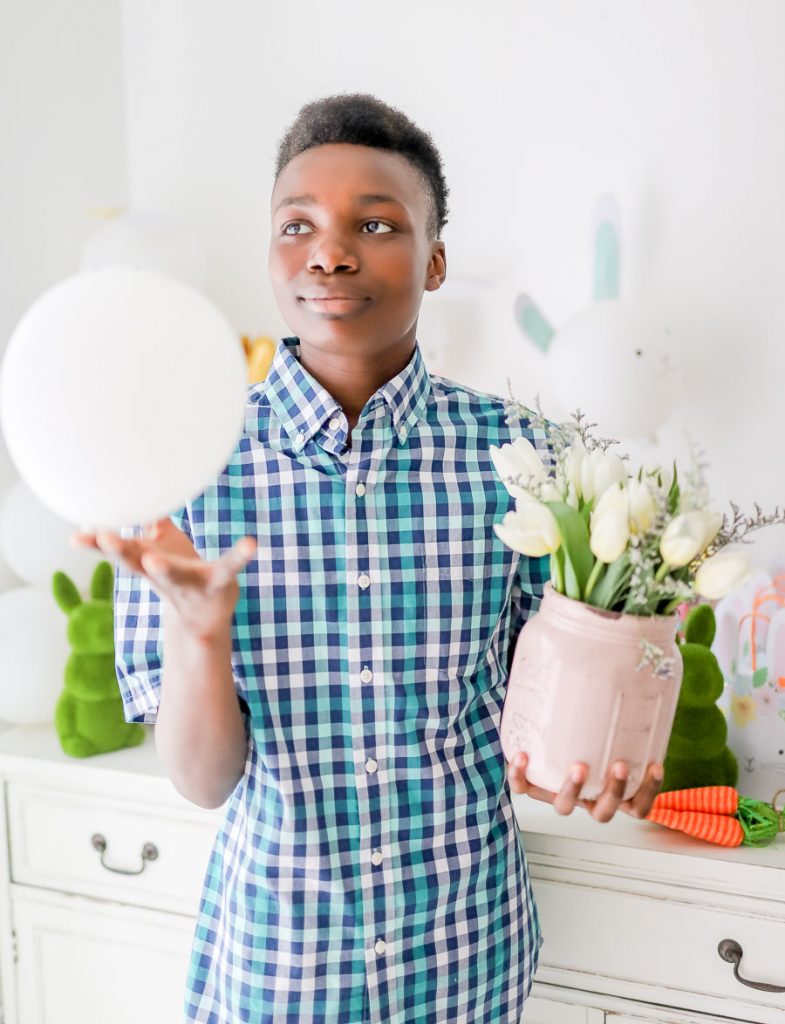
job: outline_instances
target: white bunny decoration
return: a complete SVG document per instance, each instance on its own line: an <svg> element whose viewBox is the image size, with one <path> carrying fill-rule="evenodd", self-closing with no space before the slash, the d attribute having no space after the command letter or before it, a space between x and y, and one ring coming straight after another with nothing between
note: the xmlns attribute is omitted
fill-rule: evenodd
<svg viewBox="0 0 785 1024"><path fill-rule="evenodd" d="M604 434L627 439L643 439L656 444L656 432L677 402L680 378L674 338L661 312L619 299L620 240L618 203L611 195L598 200L595 215L594 242L594 304L572 318L556 332L530 297L522 292L515 302L515 319L524 333L546 355L555 394L569 413L580 407Z"/></svg>
<svg viewBox="0 0 785 1024"><path fill-rule="evenodd" d="M738 759L740 771L739 790L756 799L770 800L777 790L785 788L785 576L773 577L762 569L744 586L721 600L715 608L717 630L712 647L726 681L725 691L720 703L728 719L728 743Z"/></svg>

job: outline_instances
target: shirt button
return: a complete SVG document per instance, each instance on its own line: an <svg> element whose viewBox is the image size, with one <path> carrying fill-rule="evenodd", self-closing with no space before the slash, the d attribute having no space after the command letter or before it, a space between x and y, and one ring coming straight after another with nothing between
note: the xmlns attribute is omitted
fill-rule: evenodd
<svg viewBox="0 0 785 1024"><path fill-rule="evenodd" d="M404 442L407 436L407 429L406 427L402 427L399 433L399 439Z"/></svg>
<svg viewBox="0 0 785 1024"><path fill-rule="evenodd" d="M383 855L382 855L381 851L377 850L373 854L371 858L372 863L377 866L382 863L383 859Z"/></svg>
<svg viewBox="0 0 785 1024"><path fill-rule="evenodd" d="M364 484L358 483L356 486L355 491L356 495L362 497L365 493L366 489Z"/></svg>
<svg viewBox="0 0 785 1024"><path fill-rule="evenodd" d="M370 584L370 577L366 574L361 574L358 578L357 583L361 589L366 589Z"/></svg>
<svg viewBox="0 0 785 1024"><path fill-rule="evenodd" d="M294 442L296 447L299 448L303 447L305 440L305 436L304 432L300 431L297 435Z"/></svg>
<svg viewBox="0 0 785 1024"><path fill-rule="evenodd" d="M340 417L336 416L330 419L329 424L331 429L336 430L340 427L341 421Z"/></svg>
<svg viewBox="0 0 785 1024"><path fill-rule="evenodd" d="M374 948L376 953L380 955L384 953L386 949L386 943L380 939L375 944Z"/></svg>
<svg viewBox="0 0 785 1024"><path fill-rule="evenodd" d="M376 771L378 766L376 760L370 758L366 761L365 766L367 773L372 774Z"/></svg>
<svg viewBox="0 0 785 1024"><path fill-rule="evenodd" d="M373 677L373 673L366 665L360 673L359 677L362 683L368 683L372 681Z"/></svg>

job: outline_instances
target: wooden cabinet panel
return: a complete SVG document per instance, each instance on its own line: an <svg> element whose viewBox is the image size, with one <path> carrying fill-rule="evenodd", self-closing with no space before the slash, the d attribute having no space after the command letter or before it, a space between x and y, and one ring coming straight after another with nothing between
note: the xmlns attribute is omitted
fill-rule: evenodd
<svg viewBox="0 0 785 1024"><path fill-rule="evenodd" d="M182 1019L186 976L195 921L189 918L74 898L70 898L18 888L11 894L16 935L18 1024L115 1024L171 1024Z"/></svg>

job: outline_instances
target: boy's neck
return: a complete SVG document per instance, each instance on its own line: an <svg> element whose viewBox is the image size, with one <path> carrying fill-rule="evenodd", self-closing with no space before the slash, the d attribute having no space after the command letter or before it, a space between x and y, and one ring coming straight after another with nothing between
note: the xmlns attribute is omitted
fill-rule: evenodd
<svg viewBox="0 0 785 1024"><path fill-rule="evenodd" d="M415 341L411 340L397 345L386 352L373 354L372 358L359 358L355 355L336 352L329 352L300 342L299 362L336 400L347 417L350 431L354 428L367 401L377 390L403 370L410 361L414 351Z"/></svg>

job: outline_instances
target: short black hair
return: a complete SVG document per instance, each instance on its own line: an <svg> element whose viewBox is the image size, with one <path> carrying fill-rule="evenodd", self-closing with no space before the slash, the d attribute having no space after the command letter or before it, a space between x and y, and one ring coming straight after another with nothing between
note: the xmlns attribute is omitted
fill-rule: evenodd
<svg viewBox="0 0 785 1024"><path fill-rule="evenodd" d="M442 158L430 135L415 124L407 115L370 94L360 93L343 93L322 98L305 104L279 141L275 169L275 180L292 159L306 150L324 144L345 143L361 145L392 151L401 155L417 168L426 180L431 199L427 228L430 238L439 238L447 220L447 198L449 191L444 176Z"/></svg>

